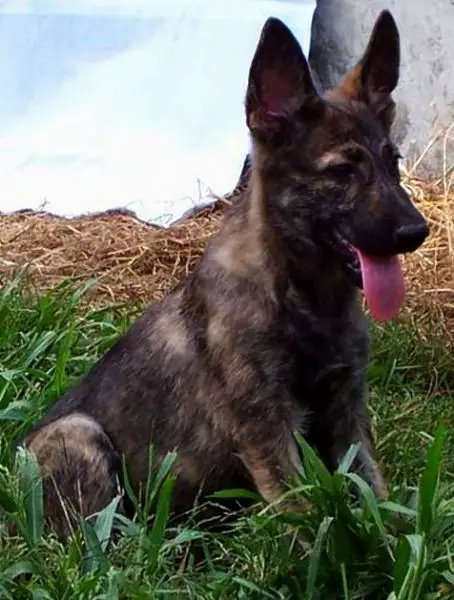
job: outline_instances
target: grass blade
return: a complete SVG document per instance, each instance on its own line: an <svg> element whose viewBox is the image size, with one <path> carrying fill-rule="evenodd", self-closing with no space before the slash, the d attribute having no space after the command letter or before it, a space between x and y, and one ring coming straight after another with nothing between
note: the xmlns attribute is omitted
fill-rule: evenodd
<svg viewBox="0 0 454 600"><path fill-rule="evenodd" d="M136 512L140 510L139 500L134 491L130 482L126 461L125 457L126 456L122 455L122 479L124 488L129 499L133 505Z"/></svg>
<svg viewBox="0 0 454 600"><path fill-rule="evenodd" d="M240 586L243 590L246 589L250 592L257 593L255 594L260 594L260 598L268 598L272 600L276 597L265 590L265 589L252 582L247 580L242 577L236 576L231 579ZM248 597L243 595L240 597Z"/></svg>
<svg viewBox="0 0 454 600"><path fill-rule="evenodd" d="M412 535L407 535L400 541L398 546L399 556L395 568L395 590L397 600L419 600L420 596L420 589L424 580L423 570L426 554L425 542L423 536L416 534Z"/></svg>
<svg viewBox="0 0 454 600"><path fill-rule="evenodd" d="M24 448L18 448L17 461L19 477L21 489L24 495L25 505L25 524L27 535L27 541L32 547L36 545L43 533L44 525L43 492L43 487L41 475L38 463L35 455Z"/></svg>
<svg viewBox="0 0 454 600"><path fill-rule="evenodd" d="M384 524L380 514L377 500L370 486L359 476L355 473L347 473L346 477L350 479L359 489L370 512L381 536L385 542L387 542Z"/></svg>
<svg viewBox="0 0 454 600"><path fill-rule="evenodd" d="M217 491L210 495L210 498L217 499L239 499L237 498L249 499L257 502L261 502L261 497L258 493L248 490L240 488L230 489L226 489Z"/></svg>
<svg viewBox="0 0 454 600"><path fill-rule="evenodd" d="M314 545L310 555L307 577L305 599L310 600L316 597L317 588L316 587L316 581L319 568L321 555L323 547L323 544L333 519L332 517L325 517L321 523L317 533Z"/></svg>
<svg viewBox="0 0 454 600"><path fill-rule="evenodd" d="M40 572L36 565L29 561L20 561L15 563L6 569L2 572L2 578L7 580L12 581L18 577L25 575L38 575Z"/></svg>
<svg viewBox="0 0 454 600"><path fill-rule="evenodd" d="M359 443L355 444L352 444L344 456L335 472L346 475L348 473L358 453L360 448L360 444Z"/></svg>
<svg viewBox="0 0 454 600"><path fill-rule="evenodd" d="M2 486L0 489L0 508L4 510L10 516L17 512L18 508L17 504L13 496L5 489Z"/></svg>
<svg viewBox="0 0 454 600"><path fill-rule="evenodd" d="M112 533L113 525L116 512L119 503L122 497L116 496L109 504L109 505L102 510L97 517L94 529L96 535L100 543L102 551L105 552Z"/></svg>
<svg viewBox="0 0 454 600"><path fill-rule="evenodd" d="M150 466L147 483L145 503L145 513L148 517L154 501L163 482L170 473L173 466L177 458L177 452L169 452L164 458L156 475L153 480L151 459L152 455L150 447ZM151 482L153 482L153 486L151 488Z"/></svg>
<svg viewBox="0 0 454 600"><path fill-rule="evenodd" d="M411 550L409 543L405 538L401 538L399 541L395 551L396 560L394 566L394 592L397 598L399 597L406 580L409 571Z"/></svg>
<svg viewBox="0 0 454 600"><path fill-rule="evenodd" d="M83 521L81 527L83 533L86 549L84 559L84 572L88 573L96 571L100 569L106 569L110 566L109 561L104 552L93 525L87 521Z"/></svg>
<svg viewBox="0 0 454 600"><path fill-rule="evenodd" d="M160 489L155 517L149 539L149 548L148 559L151 570L154 571L157 565L159 553L164 541L166 528L170 512L171 503L171 499L176 479L175 475L170 475L164 482Z"/></svg>
<svg viewBox="0 0 454 600"><path fill-rule="evenodd" d="M435 504L439 487L443 446L446 433L446 429L438 428L436 432L433 444L428 453L426 467L422 475L419 487L418 494L417 523L417 533L428 533L433 523L435 508Z"/></svg>
<svg viewBox="0 0 454 600"><path fill-rule="evenodd" d="M306 441L300 434L296 434L295 436L303 454L303 460L307 478L312 482L317 481L324 490L331 492L332 490L332 479L331 475L322 461L311 446Z"/></svg>

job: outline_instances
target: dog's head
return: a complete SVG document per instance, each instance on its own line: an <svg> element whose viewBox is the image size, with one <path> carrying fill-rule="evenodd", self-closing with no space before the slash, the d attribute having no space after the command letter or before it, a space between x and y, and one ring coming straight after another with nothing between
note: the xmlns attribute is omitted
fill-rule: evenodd
<svg viewBox="0 0 454 600"><path fill-rule="evenodd" d="M383 11L378 17L363 57L335 88L321 96L314 85L306 59L296 38L281 21L271 18L265 24L251 65L246 100L246 118L254 146L254 165L262 181L268 212L282 228L289 240L312 238L321 243L355 280L358 286L363 286L372 314L378 318L387 319L394 315L403 299L403 280L397 255L415 251L425 240L429 232L427 224L400 184L399 165L399 151L389 138L395 107L391 95L398 82L400 57L399 33L395 22L389 11Z"/></svg>

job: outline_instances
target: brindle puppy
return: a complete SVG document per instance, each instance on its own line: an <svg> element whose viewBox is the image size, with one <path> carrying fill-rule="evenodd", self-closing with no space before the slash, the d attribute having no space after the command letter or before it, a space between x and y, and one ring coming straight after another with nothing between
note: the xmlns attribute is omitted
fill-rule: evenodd
<svg viewBox="0 0 454 600"><path fill-rule="evenodd" d="M366 399L366 369L368 362L368 332L358 298L358 288L362 286L373 317L391 319L403 301L403 280L397 255L417 250L428 234L428 226L399 183L398 152L389 137L395 108L391 96L399 77L399 33L390 12L381 12L363 57L338 86L321 97L315 87L299 43L283 23L271 17L265 24L251 65L245 107L253 147L249 187L229 211L220 230L209 245L197 268L160 302L155 302L83 379L56 402L45 417L26 437L27 446L36 454L45 475L45 511L61 534L67 534L70 523L60 504L64 498L86 516L103 508L117 491L118 454L126 457L130 479L136 491L146 478L150 442L161 460L173 448L179 452L174 508L177 512L189 508L201 486L206 494L223 486L251 485L268 501L275 501L284 492L284 481L300 462L293 432L298 429L317 450L329 468L334 469L352 442L362 446L354 467L382 498L387 491L375 459Z"/></svg>

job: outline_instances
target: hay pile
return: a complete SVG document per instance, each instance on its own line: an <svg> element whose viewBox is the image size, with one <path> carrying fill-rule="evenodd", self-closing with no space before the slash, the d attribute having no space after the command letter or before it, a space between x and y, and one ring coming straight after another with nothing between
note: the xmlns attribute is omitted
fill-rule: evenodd
<svg viewBox="0 0 454 600"><path fill-rule="evenodd" d="M403 183L416 205L428 220L431 229L430 236L422 247L412 255L405 256L404 263L408 292L405 311L416 322L421 321L430 313L434 322L442 324L443 333L454 342L454 199L453 172L449 178L446 176L437 181L428 182L416 179L406 179Z"/></svg>
<svg viewBox="0 0 454 600"><path fill-rule="evenodd" d="M218 202L212 207L208 207L186 220L167 229L141 221L125 211L114 211L68 219L42 212L22 211L0 216L0 274L10 278L18 268L28 265L29 278L37 288L42 290L51 287L69 277L79 277L84 280L95 277L99 280L90 293L90 301L98 304L127 301L150 301L162 297L166 290L191 271L201 255L209 238L218 228L221 212Z"/></svg>
<svg viewBox="0 0 454 600"><path fill-rule="evenodd" d="M150 301L159 298L183 276L192 270L211 236L218 228L226 202L218 200L214 206L201 211L167 229L146 224L129 215L114 211L107 213L71 219L63 219L44 213L22 212L0 216L0 273L9 277L19 267L29 263L31 279L41 289L48 288L68 277L101 277L89 301L99 303L123 301ZM446 180L427 182L412 178L403 182L430 223L431 235L424 247L404 261L409 290L405 312L418 320L429 312L443 318L445 334L454 337L454 247L454 189L450 189Z"/></svg>
<svg viewBox="0 0 454 600"><path fill-rule="evenodd" d="M408 295L405 312L416 324L426 321L422 328L427 330L427 322L441 326L441 334L451 344L454 340L454 165L448 163L448 154L452 151L454 122L447 127L443 128L430 140L420 156L406 173L402 182L413 200L429 222L431 230L430 236L423 246L415 254L405 257L404 263L408 285ZM436 149L442 159L443 172L440 178L427 181L412 176L424 162L426 155Z"/></svg>

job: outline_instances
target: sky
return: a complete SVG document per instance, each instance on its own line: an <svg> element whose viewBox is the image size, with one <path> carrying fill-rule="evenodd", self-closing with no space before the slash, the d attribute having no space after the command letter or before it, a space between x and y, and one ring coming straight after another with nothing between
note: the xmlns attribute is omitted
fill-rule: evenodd
<svg viewBox="0 0 454 600"><path fill-rule="evenodd" d="M288 24L308 53L311 22L315 1L253 0L231 0L227 3L197 0L0 0L0 212L7 212L23 208L44 209L64 217L121 207L132 209L144 220L166 224L180 217L188 208L209 200L209 193L224 194L234 187L250 144L244 120L244 97L249 66L264 22L268 16L277 16Z"/></svg>

